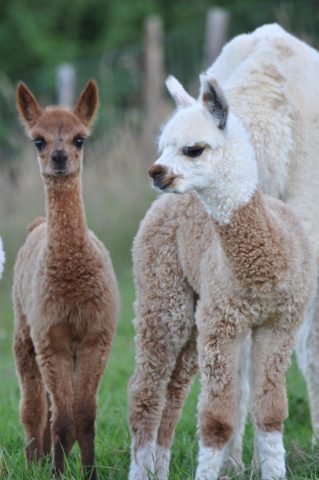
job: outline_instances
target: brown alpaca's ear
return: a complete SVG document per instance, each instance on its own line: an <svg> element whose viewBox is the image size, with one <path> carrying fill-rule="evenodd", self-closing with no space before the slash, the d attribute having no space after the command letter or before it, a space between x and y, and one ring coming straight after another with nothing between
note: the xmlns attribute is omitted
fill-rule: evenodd
<svg viewBox="0 0 319 480"><path fill-rule="evenodd" d="M85 88L81 94L76 106L74 112L79 118L83 124L89 127L93 124L99 103L98 90L97 86L94 80L90 80Z"/></svg>
<svg viewBox="0 0 319 480"><path fill-rule="evenodd" d="M20 82L17 87L17 93L16 93L18 112L19 110L20 117L27 130L30 130L35 124L42 113L42 109L41 107L32 93L24 83Z"/></svg>

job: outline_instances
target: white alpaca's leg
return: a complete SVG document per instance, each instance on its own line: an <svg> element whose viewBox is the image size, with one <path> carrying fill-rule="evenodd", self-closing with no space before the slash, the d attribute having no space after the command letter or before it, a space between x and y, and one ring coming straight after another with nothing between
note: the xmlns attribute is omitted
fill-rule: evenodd
<svg viewBox="0 0 319 480"><path fill-rule="evenodd" d="M306 382L308 394L311 416L313 435L313 445L318 444L319 442L319 300L318 295L311 309L307 313L306 317L297 335L296 344L296 355L299 368Z"/></svg>
<svg viewBox="0 0 319 480"><path fill-rule="evenodd" d="M199 447L198 460L198 465L196 473L196 480L215 480L217 479L222 465L225 447L220 448L210 447L204 447L200 441Z"/></svg>
<svg viewBox="0 0 319 480"><path fill-rule="evenodd" d="M195 326L189 340L184 346L176 362L176 364L166 391L166 402L157 436L156 460L157 470L157 480L167 480L169 475L170 449L173 442L176 425L179 419L182 408L193 378L197 370L197 355L196 340L197 334Z"/></svg>
<svg viewBox="0 0 319 480"><path fill-rule="evenodd" d="M216 306L210 304L211 301L209 297L207 301L202 300L199 304L196 313L197 317L199 366L201 377L202 389L199 402L198 413L198 418L200 437L200 444L196 480L216 480L221 469L226 448L233 436L237 418L237 410L240 356L243 343L247 335L242 331L238 337L233 333L231 337L225 328L230 318L236 316L237 308L227 310L227 316L216 317Z"/></svg>
<svg viewBox="0 0 319 480"><path fill-rule="evenodd" d="M285 461L285 449L283 443L283 433L278 431L266 432L257 429L255 433L255 445L257 461L261 474L261 480L271 480L284 479L286 474Z"/></svg>
<svg viewBox="0 0 319 480"><path fill-rule="evenodd" d="M157 480L167 480L169 477L170 455L171 457L170 448L158 445L156 445L156 468Z"/></svg>
<svg viewBox="0 0 319 480"><path fill-rule="evenodd" d="M156 264L161 266L158 272L154 267L154 261L148 258L145 244L135 260L142 269L135 273L139 278L137 293L136 314L136 368L129 385L129 421L132 439L130 480L147 480L157 475L157 468L163 473L167 468L169 455L161 451L159 458L161 464L157 465L156 457L158 453L156 446L167 399L167 389L172 377L179 355L191 336L194 325L194 293L185 280L179 269L178 257L177 259L174 245L168 245L160 262L156 248L150 245L154 250L152 258L156 258ZM158 280L164 275L165 279ZM157 287L161 282L161 288Z"/></svg>
<svg viewBox="0 0 319 480"><path fill-rule="evenodd" d="M132 443L131 450L131 462L129 476L129 480L147 480L155 475L156 469L156 446L155 441L147 443L141 448L135 450L134 442Z"/></svg>
<svg viewBox="0 0 319 480"><path fill-rule="evenodd" d="M233 472L237 474L242 473L245 467L242 459L243 445L243 439L249 406L250 396L250 367L251 345L251 335L249 334L243 345L240 358L238 395L237 404L237 415L236 424L233 436L227 446L224 455L222 470Z"/></svg>
<svg viewBox="0 0 319 480"><path fill-rule="evenodd" d="M255 466L261 471L261 480L276 480L285 478L285 452L283 444L283 423L288 413L285 383L285 376L289 363L294 343L294 332L289 332L284 328L280 328L281 318L277 317L276 328L271 328L267 325L256 328L253 333L252 352L252 413L255 426Z"/></svg>

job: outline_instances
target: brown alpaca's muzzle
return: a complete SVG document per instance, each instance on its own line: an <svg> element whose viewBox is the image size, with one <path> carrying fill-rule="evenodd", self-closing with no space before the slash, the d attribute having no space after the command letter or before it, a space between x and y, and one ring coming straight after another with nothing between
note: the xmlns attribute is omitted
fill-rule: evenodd
<svg viewBox="0 0 319 480"><path fill-rule="evenodd" d="M63 149L55 150L54 150L51 156L51 162L53 174L57 176L62 176L67 175L68 171L68 156L67 152Z"/></svg>

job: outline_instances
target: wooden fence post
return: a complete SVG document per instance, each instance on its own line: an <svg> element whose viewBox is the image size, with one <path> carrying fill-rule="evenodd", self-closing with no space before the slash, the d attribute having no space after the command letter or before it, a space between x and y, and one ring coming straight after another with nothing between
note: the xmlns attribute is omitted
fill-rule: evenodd
<svg viewBox="0 0 319 480"><path fill-rule="evenodd" d="M145 82L144 86L145 130L145 139L153 143L155 134L156 134L162 120L163 97L164 81L164 59L163 36L163 26L162 19L157 15L153 15L147 18L145 26Z"/></svg>
<svg viewBox="0 0 319 480"><path fill-rule="evenodd" d="M217 7L209 10L207 14L206 25L206 33L204 49L204 67L208 68L218 56L223 46L227 40L229 28L230 15L228 11L222 8L217 8Z"/></svg>
<svg viewBox="0 0 319 480"><path fill-rule="evenodd" d="M57 69L56 78L57 84L57 88L58 104L63 106L72 107L74 103L75 99L76 81L76 75L74 67L70 64L65 63L60 65Z"/></svg>

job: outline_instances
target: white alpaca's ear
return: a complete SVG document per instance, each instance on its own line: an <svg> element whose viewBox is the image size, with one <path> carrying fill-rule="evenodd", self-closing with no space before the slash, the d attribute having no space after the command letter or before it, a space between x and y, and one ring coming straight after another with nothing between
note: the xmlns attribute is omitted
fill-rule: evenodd
<svg viewBox="0 0 319 480"><path fill-rule="evenodd" d="M190 95L189 95L179 81L173 76L169 76L166 81L166 86L170 94L173 98L175 102L177 107L187 107L195 104L196 100Z"/></svg>
<svg viewBox="0 0 319 480"><path fill-rule="evenodd" d="M226 125L229 108L228 103L223 92L216 79L212 77L208 77L203 73L200 77L200 92L199 99L204 105L208 110L213 117L218 128L220 129L224 129Z"/></svg>

